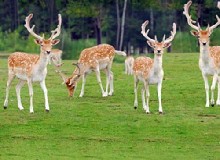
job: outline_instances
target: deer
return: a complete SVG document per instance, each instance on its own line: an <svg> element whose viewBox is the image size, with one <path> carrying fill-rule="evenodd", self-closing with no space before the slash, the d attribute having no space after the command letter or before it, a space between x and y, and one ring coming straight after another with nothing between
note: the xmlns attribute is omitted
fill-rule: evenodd
<svg viewBox="0 0 220 160"><path fill-rule="evenodd" d="M134 57L133 56L128 56L125 60L125 74L132 75L133 74L132 67L133 69Z"/></svg>
<svg viewBox="0 0 220 160"><path fill-rule="evenodd" d="M24 25L28 31L32 36L36 38L35 40L34 40L36 44L40 46L40 56L21 52L15 52L11 54L8 58L8 77L6 89L6 95L4 103L4 109L7 109L8 105L9 91L11 84L14 78L16 77L20 80L16 86L16 92L19 110L23 110L24 109L22 105L20 93L21 88L23 87L25 83L27 83L29 91L30 101L30 113L34 113L33 104L33 88L32 83L35 82L39 82L42 89L44 93L45 103L45 108L46 112L49 112L48 91L46 87L45 80L47 73L47 64L48 64L51 52L53 46L59 43L60 39L54 39L59 36L61 31L61 27L62 19L60 14L58 15L58 19L59 23L56 29L51 31L51 36L49 39L45 39L44 36L41 36L35 33L33 29L34 29L35 25L34 24L31 28L30 26L30 22L33 16L33 14L29 14L25 19L25 25Z"/></svg>
<svg viewBox="0 0 220 160"><path fill-rule="evenodd" d="M68 90L69 96L72 97L76 89L77 84L81 78L82 80L82 86L81 91L79 97L83 97L84 95L84 88L86 80L87 75L93 71L95 72L97 79L99 85L101 90L102 96L103 97L109 96L113 95L114 90L113 85L113 73L111 70L112 65L115 54L115 53L122 56L126 56L126 53L122 51L114 50L116 49L112 46L108 44L101 44L99 45L84 49L80 54L80 56L77 63L72 63L77 66L76 67L71 76L67 78L67 77L63 72L59 70L58 72L62 78ZM104 70L106 74L106 90L104 91L100 76L100 70ZM108 93L108 88L110 88L109 92Z"/></svg>
<svg viewBox="0 0 220 160"><path fill-rule="evenodd" d="M147 19L142 25L141 28L142 29L141 34L147 39L147 43L154 51L154 57L153 59L149 57L142 56L135 59L133 68L134 82L134 92L135 96L134 101L134 109L137 109L138 105L137 92L139 81L143 81L143 87L141 92L142 98L142 102L143 108L146 112L148 114L150 113L149 106L149 100L150 94L149 89L149 85L157 85L158 94L159 108L159 114L163 114L162 104L161 99L161 94L162 84L164 73L162 65L162 60L164 52L164 49L169 47L175 36L176 32L176 25L177 24L173 23L173 30L171 31L171 35L170 37L166 39L164 34L163 39L160 43L157 39L157 36L153 39L148 36L149 30L149 28L145 33L145 29L149 22Z"/></svg>
<svg viewBox="0 0 220 160"><path fill-rule="evenodd" d="M183 13L186 17L188 25L195 30L191 31L192 35L198 38L200 49L199 63L199 67L201 71L205 86L206 98L206 102L205 107L209 107L211 102L211 106L215 106L214 95L214 91L216 86L217 80L218 82L218 96L216 101L216 105L220 105L220 79L219 75L220 71L220 46L211 46L209 45L210 41L210 37L213 31L220 23L220 18L216 15L217 22L214 25L210 26L208 25L206 29L201 29L200 24L196 25L195 26L196 21L192 20L191 16L189 13L189 7L191 6L192 2L193 1L187 1L189 2L184 5L184 9ZM211 101L209 101L209 87L208 78L209 76L213 76L213 78L211 88Z"/></svg>
<svg viewBox="0 0 220 160"><path fill-rule="evenodd" d="M59 49L52 49L50 54L49 63L50 65L52 61L52 63L53 63L55 67L59 67L63 65L62 60L62 55L63 51Z"/></svg>

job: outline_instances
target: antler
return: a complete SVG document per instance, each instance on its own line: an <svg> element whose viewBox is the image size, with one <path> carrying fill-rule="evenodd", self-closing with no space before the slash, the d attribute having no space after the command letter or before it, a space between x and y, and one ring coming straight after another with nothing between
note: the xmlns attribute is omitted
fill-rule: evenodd
<svg viewBox="0 0 220 160"><path fill-rule="evenodd" d="M176 23L173 23L173 31L171 31L171 36L165 40L165 36L164 35L163 41L166 43L168 43L172 41L173 40L176 33Z"/></svg>
<svg viewBox="0 0 220 160"><path fill-rule="evenodd" d="M145 29L149 22L147 19L142 25L141 28L142 29L141 34L148 40L153 42L157 41L155 36L155 40L150 38L149 36L148 38L149 28L146 33L145 30Z"/></svg>
<svg viewBox="0 0 220 160"><path fill-rule="evenodd" d="M26 22L25 25L24 25L31 35L32 35L36 38L40 40L44 39L44 38L36 34L33 30L35 26L34 24L30 29L30 20L32 19L33 15L34 14L30 14L26 17L25 22Z"/></svg>
<svg viewBox="0 0 220 160"><path fill-rule="evenodd" d="M215 23L217 24L215 24L208 28L211 30L215 29L220 23L220 18L216 15L217 22Z"/></svg>
<svg viewBox="0 0 220 160"><path fill-rule="evenodd" d="M65 83L66 83L67 79L66 75L60 70L55 70L55 72L59 74L64 82Z"/></svg>
<svg viewBox="0 0 220 160"><path fill-rule="evenodd" d="M187 20L187 21L189 25L190 26L195 29L198 30L199 30L200 27L197 26L192 23L196 23L196 21L194 21L191 19L191 15L189 15L189 7L191 6L192 2L193 1L190 1L186 4L184 4L184 10L183 14L186 16Z"/></svg>
<svg viewBox="0 0 220 160"><path fill-rule="evenodd" d="M51 31L52 35L51 35L50 39L54 39L60 35L61 29L62 19L61 14L58 14L58 18L59 24L58 24L56 29Z"/></svg>
<svg viewBox="0 0 220 160"><path fill-rule="evenodd" d="M75 65L78 69L78 74L75 75L80 75L80 68L78 64L79 63L74 63L73 61L72 65Z"/></svg>

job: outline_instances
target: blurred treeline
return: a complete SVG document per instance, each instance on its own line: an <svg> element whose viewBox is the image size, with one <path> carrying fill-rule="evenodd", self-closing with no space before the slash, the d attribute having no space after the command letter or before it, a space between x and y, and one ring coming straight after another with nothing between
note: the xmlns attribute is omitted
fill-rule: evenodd
<svg viewBox="0 0 220 160"><path fill-rule="evenodd" d="M29 34L24 26L25 17L32 12L34 15L30 25L36 25L35 32L41 34L45 33L46 38L50 36L50 31L56 28L58 12L62 15L62 32L60 36L61 42L57 47L64 51L64 59L77 58L82 49L88 47L101 43L108 43L116 47L116 49L125 50L130 54L142 52L149 50L145 39L141 34L141 24L146 20L150 21L150 25L146 27L150 29L149 35L153 38L155 34L160 41L163 35L169 36L174 21L177 25L177 34L169 51L176 52L194 52L198 51L198 47L196 38L192 37L189 32L191 29L187 24L186 19L183 15L183 5L189 0L0 0L0 52L5 53L16 51L35 52L39 52L39 47L33 43L33 38ZM217 0L194 0L190 9L190 13L193 19L200 23L200 25L205 27L209 24L212 25L216 23L216 14L220 16L220 11L217 7ZM219 28L215 30L211 40L211 44L216 45L220 44L218 36L220 32Z"/></svg>

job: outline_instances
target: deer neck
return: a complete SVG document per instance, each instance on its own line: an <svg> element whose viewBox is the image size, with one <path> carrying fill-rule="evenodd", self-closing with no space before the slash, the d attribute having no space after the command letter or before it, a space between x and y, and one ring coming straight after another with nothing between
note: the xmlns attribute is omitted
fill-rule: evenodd
<svg viewBox="0 0 220 160"><path fill-rule="evenodd" d="M155 54L154 57L154 64L153 68L155 72L157 72L161 70L162 70L162 57L163 55L162 54L159 56Z"/></svg>
<svg viewBox="0 0 220 160"><path fill-rule="evenodd" d="M73 72L73 73L70 79L72 79L69 81L76 83L79 81L82 76L81 73L80 75L78 69L75 69Z"/></svg>
<svg viewBox="0 0 220 160"><path fill-rule="evenodd" d="M49 56L44 54L42 51L40 54L39 62L38 60L38 65L37 66L39 67L37 67L39 71L44 71L47 66L47 65L49 61Z"/></svg>
<svg viewBox="0 0 220 160"><path fill-rule="evenodd" d="M210 60L209 51L209 44L205 45L205 46L201 44L200 45L200 60L204 63L208 64L209 60Z"/></svg>

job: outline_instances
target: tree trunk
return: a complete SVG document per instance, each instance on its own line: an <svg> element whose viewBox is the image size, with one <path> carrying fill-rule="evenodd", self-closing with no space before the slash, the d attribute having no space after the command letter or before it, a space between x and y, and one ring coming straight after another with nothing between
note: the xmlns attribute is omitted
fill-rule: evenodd
<svg viewBox="0 0 220 160"><path fill-rule="evenodd" d="M97 17L95 21L95 29L96 37L97 45L101 44L102 42L101 37L102 39L101 26L101 22L99 17Z"/></svg>
<svg viewBox="0 0 220 160"><path fill-rule="evenodd" d="M153 34L154 32L154 17L153 10L154 9L150 8L150 29Z"/></svg>
<svg viewBox="0 0 220 160"><path fill-rule="evenodd" d="M116 6L117 20L117 33L116 46L117 51L119 48L119 44L120 38L119 40L120 36L120 15L119 4L118 0L116 0Z"/></svg>
<svg viewBox="0 0 220 160"><path fill-rule="evenodd" d="M120 45L119 50L122 50L123 41L124 33L125 17L127 4L127 0L125 0L124 3L123 13L122 18L121 31Z"/></svg>

